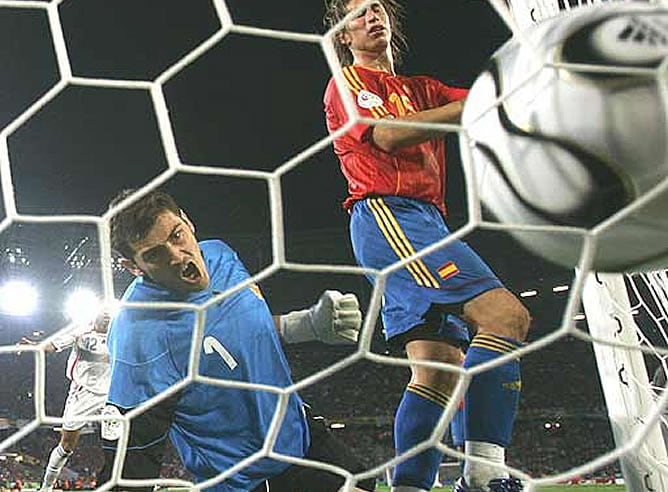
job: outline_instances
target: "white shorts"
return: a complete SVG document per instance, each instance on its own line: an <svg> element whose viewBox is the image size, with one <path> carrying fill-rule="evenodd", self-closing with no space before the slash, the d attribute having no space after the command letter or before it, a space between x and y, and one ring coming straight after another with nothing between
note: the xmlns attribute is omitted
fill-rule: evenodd
<svg viewBox="0 0 668 492"><path fill-rule="evenodd" d="M62 426L63 430L71 431L80 429L86 425L85 420L71 421L75 417L81 417L99 414L104 407L106 402L107 396L106 394L93 393L85 387L71 382L62 417L64 420Z"/></svg>

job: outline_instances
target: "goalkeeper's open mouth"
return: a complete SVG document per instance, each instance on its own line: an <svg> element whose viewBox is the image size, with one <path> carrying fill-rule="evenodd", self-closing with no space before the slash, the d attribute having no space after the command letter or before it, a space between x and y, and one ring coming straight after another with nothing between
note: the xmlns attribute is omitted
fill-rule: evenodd
<svg viewBox="0 0 668 492"><path fill-rule="evenodd" d="M182 266L181 275L181 279L185 282L192 284L198 284L202 280L203 276L202 272L198 266L194 261L186 261Z"/></svg>
<svg viewBox="0 0 668 492"><path fill-rule="evenodd" d="M185 254L185 257L177 264L171 268L168 275L169 279L165 278L161 283L175 290L187 293L196 292L206 289L209 285L210 278L203 258L200 255L196 254ZM159 284L161 279L158 279Z"/></svg>

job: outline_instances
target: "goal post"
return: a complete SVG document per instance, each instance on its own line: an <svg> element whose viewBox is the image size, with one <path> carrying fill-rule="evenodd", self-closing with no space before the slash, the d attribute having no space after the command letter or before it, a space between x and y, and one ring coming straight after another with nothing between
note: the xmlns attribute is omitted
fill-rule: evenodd
<svg viewBox="0 0 668 492"><path fill-rule="evenodd" d="M634 492L668 492L668 456L659 421L645 429L649 422L649 416L656 412L657 399L652 390L651 382L652 378L647 368L644 352L639 350L641 346L650 344L649 338L643 334L643 328L636 323L633 314L639 314L636 308L631 305L624 276L620 274L589 273L581 295L590 334L595 338L623 344L627 347L594 342L593 347L609 419L617 447L628 445L637 435L644 434L643 440L619 458L627 490ZM635 282L634 277L629 277L629 282Z"/></svg>

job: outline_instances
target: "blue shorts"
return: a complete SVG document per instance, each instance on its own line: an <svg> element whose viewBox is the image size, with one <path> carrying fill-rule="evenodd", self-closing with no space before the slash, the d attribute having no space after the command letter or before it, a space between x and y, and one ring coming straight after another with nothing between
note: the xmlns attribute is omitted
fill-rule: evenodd
<svg viewBox="0 0 668 492"><path fill-rule="evenodd" d="M388 276L384 294L382 313L385 336L388 340L405 334L413 328L431 325L436 336L462 346L468 345L469 335L466 325L458 318L453 306L459 306L488 290L504 286L487 264L464 242L458 240L418 260L412 262ZM351 215L350 231L353 250L359 264L364 267L380 270L425 248L451 235L439 210L433 205L406 198L394 196L365 198L354 204ZM371 275L367 275L373 284L375 278Z"/></svg>

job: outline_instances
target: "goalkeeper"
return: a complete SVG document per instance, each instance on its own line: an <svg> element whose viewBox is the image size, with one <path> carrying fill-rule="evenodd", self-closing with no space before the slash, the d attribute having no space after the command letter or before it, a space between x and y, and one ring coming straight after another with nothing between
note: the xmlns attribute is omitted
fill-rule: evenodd
<svg viewBox="0 0 668 492"><path fill-rule="evenodd" d="M249 279L249 275L234 251L220 240L196 241L193 224L169 195L154 190L118 213L111 221L111 247L122 256L122 265L137 277L124 294L124 302L209 303L205 315L198 374L225 381L261 384L282 388L293 385L279 335L288 343L318 340L332 344L356 342L362 318L355 295L327 291L313 308L273 318L260 292L255 284L240 290L218 302L210 303L211 298ZM208 480L262 451L279 400L276 393L193 383L154 405L131 421L128 450L123 469L123 478L159 478L163 451L168 435L187 469L200 481ZM108 343L112 371L106 416L114 417L139 406L186 378L196 316L192 310L169 307L158 309L124 308L112 322ZM287 398L285 413L271 450L278 454L330 463L356 473L363 468L320 422L312 420L301 398L294 392ZM215 487L219 491L337 492L345 482L341 475L265 457L252 461ZM108 481L122 427L111 418L102 424L106 461L101 483ZM358 484L364 490L374 490L374 480ZM128 190L111 202L113 206L131 194Z"/></svg>

